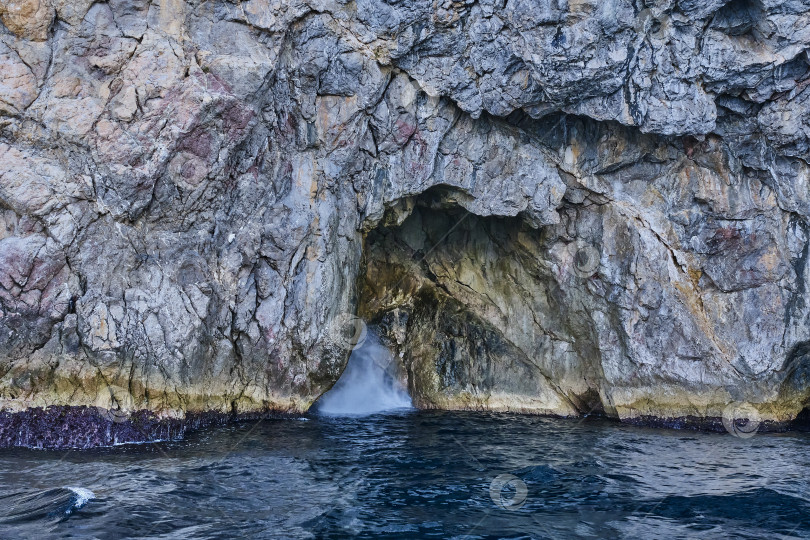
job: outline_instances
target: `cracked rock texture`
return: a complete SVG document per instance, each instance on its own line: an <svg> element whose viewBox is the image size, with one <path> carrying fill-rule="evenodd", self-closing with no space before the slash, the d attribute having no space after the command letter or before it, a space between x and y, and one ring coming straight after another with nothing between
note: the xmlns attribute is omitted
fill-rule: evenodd
<svg viewBox="0 0 810 540"><path fill-rule="evenodd" d="M789 422L810 402L810 0L408 0L188 0L6 0L0 7L0 406L10 414L40 407L109 405L110 385L131 396L117 406L176 420L191 412L303 411L338 379L349 354L334 337L334 321L355 312L380 326L403 364L414 399L422 407L504 409L577 416L596 409L621 419L718 418L730 402L751 402L768 421Z"/></svg>

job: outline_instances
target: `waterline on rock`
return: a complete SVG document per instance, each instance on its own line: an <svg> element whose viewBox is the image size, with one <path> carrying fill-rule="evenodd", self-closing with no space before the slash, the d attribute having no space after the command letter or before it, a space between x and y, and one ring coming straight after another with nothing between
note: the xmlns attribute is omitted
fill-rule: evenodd
<svg viewBox="0 0 810 540"><path fill-rule="evenodd" d="M408 409L412 408L412 402L410 397L397 376L397 364L390 350L385 347L374 333L369 331L368 337L361 346L355 349L350 356L346 369L334 387L321 397L315 407L316 412L325 415L339 416L354 415L367 415L386 411Z"/></svg>

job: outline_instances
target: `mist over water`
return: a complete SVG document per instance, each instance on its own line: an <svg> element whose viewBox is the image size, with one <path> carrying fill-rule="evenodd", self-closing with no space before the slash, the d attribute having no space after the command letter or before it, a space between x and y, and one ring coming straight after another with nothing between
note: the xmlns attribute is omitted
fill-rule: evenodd
<svg viewBox="0 0 810 540"><path fill-rule="evenodd" d="M346 369L334 387L321 397L314 408L320 414L337 416L348 415L367 415L385 411L412 408L412 402L406 390L397 377L397 364L390 350L385 347L370 329L366 340L352 352Z"/></svg>

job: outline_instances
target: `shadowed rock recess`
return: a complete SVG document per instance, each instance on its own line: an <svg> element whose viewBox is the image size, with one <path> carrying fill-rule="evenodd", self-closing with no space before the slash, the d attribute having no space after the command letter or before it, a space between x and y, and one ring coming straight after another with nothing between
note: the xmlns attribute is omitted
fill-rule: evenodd
<svg viewBox="0 0 810 540"><path fill-rule="evenodd" d="M167 437L206 423L261 414L303 412L340 377L349 353L329 331L341 316L356 313L378 327L404 368L410 393L418 407L508 410L575 416L597 411L632 423L715 426L730 403L753 405L766 426L785 427L810 403L810 0L480 0L476 1L280 0L7 0L0 10L0 445L85 446Z"/></svg>

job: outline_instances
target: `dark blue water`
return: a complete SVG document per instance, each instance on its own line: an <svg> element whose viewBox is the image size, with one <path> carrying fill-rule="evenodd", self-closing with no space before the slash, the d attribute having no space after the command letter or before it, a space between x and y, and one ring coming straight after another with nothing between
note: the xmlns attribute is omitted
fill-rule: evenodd
<svg viewBox="0 0 810 540"><path fill-rule="evenodd" d="M759 435L747 440L719 434L634 428L602 420L577 421L502 414L434 412L414 412L349 419L312 416L305 420L275 420L198 432L185 441L80 452L0 451L0 538L160 538L164 539L265 538L725 538L809 538L810 530L810 438L805 434ZM91 490L96 498L84 502L75 488Z"/></svg>

